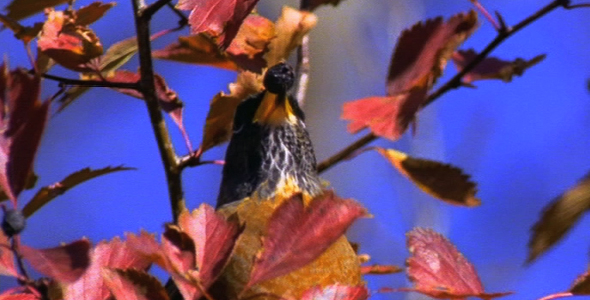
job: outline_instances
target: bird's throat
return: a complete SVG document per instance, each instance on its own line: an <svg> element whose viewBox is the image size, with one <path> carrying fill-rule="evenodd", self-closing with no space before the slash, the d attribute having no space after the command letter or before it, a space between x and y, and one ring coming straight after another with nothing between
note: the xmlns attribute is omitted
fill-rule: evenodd
<svg viewBox="0 0 590 300"><path fill-rule="evenodd" d="M255 114L253 121L263 125L278 126L287 123L295 124L297 122L297 118L294 113L293 109L285 95L276 94L266 91L264 94L263 99Z"/></svg>

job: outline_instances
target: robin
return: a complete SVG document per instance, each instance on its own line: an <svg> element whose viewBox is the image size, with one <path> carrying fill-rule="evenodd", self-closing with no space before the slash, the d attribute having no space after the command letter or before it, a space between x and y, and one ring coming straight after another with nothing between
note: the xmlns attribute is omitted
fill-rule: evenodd
<svg viewBox="0 0 590 300"><path fill-rule="evenodd" d="M234 118L233 133L227 149L221 185L217 202L217 210L228 217L232 215L237 216L240 222L245 224L245 228L235 247L234 252L220 277L210 290L213 297L218 300L227 299L275 299L282 298L299 299L303 292L313 287L321 287L337 283L348 285L357 285L362 283L358 258L347 239L343 236L319 257L308 265L285 275L263 282L244 290L250 274L254 260L262 245L262 238L266 233L268 221L274 211L282 202L295 194L301 194L305 204L323 193L322 183L316 170L316 160L313 147L304 120L304 115L297 102L288 92L294 82L294 71L287 63L280 63L267 70L263 80L265 90L244 100L237 108Z"/></svg>

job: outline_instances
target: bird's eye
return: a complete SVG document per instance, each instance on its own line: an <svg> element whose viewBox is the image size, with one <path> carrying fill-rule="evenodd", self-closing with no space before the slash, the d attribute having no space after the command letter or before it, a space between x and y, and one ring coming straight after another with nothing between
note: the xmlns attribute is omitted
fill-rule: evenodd
<svg viewBox="0 0 590 300"><path fill-rule="evenodd" d="M275 65L268 69L265 75L263 83L265 88L270 92L276 94L280 94L284 93L292 87L294 82L294 72L291 66L285 63L280 63Z"/></svg>

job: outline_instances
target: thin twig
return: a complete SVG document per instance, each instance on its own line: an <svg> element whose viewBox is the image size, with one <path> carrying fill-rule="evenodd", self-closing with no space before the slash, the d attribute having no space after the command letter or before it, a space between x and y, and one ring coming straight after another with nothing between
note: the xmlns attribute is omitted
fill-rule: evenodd
<svg viewBox="0 0 590 300"><path fill-rule="evenodd" d="M149 21L154 14L158 11L164 6L171 2L171 0L159 0L146 7L140 12L141 18L145 20L145 21Z"/></svg>
<svg viewBox="0 0 590 300"><path fill-rule="evenodd" d="M568 297L575 296L573 293L569 292L560 292L562 293L557 293L549 295L543 297L538 299L539 300L551 300L564 297Z"/></svg>
<svg viewBox="0 0 590 300"><path fill-rule="evenodd" d="M180 19L178 23L179 26L182 27L188 25L188 18L179 10L175 7L172 3L168 2L167 5Z"/></svg>
<svg viewBox="0 0 590 300"><path fill-rule="evenodd" d="M12 252L13 252L16 259L18 270L19 268L19 273L27 280L25 281L30 281L30 277L24 263L22 255L21 255L19 250L20 244L20 238L17 234L11 238L11 246Z"/></svg>
<svg viewBox="0 0 590 300"><path fill-rule="evenodd" d="M139 83L131 83L115 82L100 80L82 80L66 78L48 74L40 74L41 77L52 80L57 81L62 85L78 86L95 87L121 88L139 90L140 88Z"/></svg>
<svg viewBox="0 0 590 300"><path fill-rule="evenodd" d="M181 179L181 173L177 163L176 153L172 143L159 105L158 98L155 91L154 74L151 53L151 47L149 21L149 17L142 17L142 11L141 0L132 0L133 5L138 44L138 49L140 64L140 89L145 100L153 130L164 167L164 171L166 175L171 207L174 221L176 223L177 219L185 205ZM159 1L155 3L165 4L165 1Z"/></svg>
<svg viewBox="0 0 590 300"><path fill-rule="evenodd" d="M192 167L209 164L222 165L226 163L222 160L201 160L200 151L198 150L185 156L179 158L177 163L180 170L182 170L187 167Z"/></svg>
<svg viewBox="0 0 590 300"><path fill-rule="evenodd" d="M305 103L305 99L309 83L310 66L309 33L302 38L301 45L297 49L297 57L296 72L297 76L296 93L296 98L298 102L299 106L303 107ZM309 11L311 5L310 0L301 0L300 5L300 9L303 11Z"/></svg>
<svg viewBox="0 0 590 300"><path fill-rule="evenodd" d="M464 76L474 68L490 54L497 46L520 30L557 8L561 7L568 8L570 0L554 0L549 4L517 24L515 26L504 31L498 31L496 36L485 48L485 49L457 74L443 85L437 90L429 95L422 106L422 108L426 107L448 91L460 87ZM319 173L321 173L342 161L357 150L378 138L372 133L368 133L339 152L318 164L317 168Z"/></svg>
<svg viewBox="0 0 590 300"><path fill-rule="evenodd" d="M585 8L590 7L590 3L581 3L583 4L570 5L568 4L564 6L567 10L568 9Z"/></svg>
<svg viewBox="0 0 590 300"><path fill-rule="evenodd" d="M471 3L475 6L477 10L479 10L482 15L488 20L497 31L499 31L502 29L500 25L496 21L493 17L478 0L470 0Z"/></svg>

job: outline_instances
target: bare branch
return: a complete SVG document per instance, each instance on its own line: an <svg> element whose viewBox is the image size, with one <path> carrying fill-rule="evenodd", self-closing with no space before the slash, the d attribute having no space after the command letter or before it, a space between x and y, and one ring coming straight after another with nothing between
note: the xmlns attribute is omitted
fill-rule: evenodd
<svg viewBox="0 0 590 300"><path fill-rule="evenodd" d="M297 50L297 59L296 68L297 80L295 96L298 102L299 106L303 107L305 103L305 99L309 83L310 65L309 35L308 34L303 37L301 44ZM309 11L311 5L310 0L301 0L300 5L300 9L303 11Z"/></svg>
<svg viewBox="0 0 590 300"><path fill-rule="evenodd" d="M140 13L140 18L146 20L144 21L149 21L153 15L163 7L171 2L171 0L159 0L144 8Z"/></svg>

